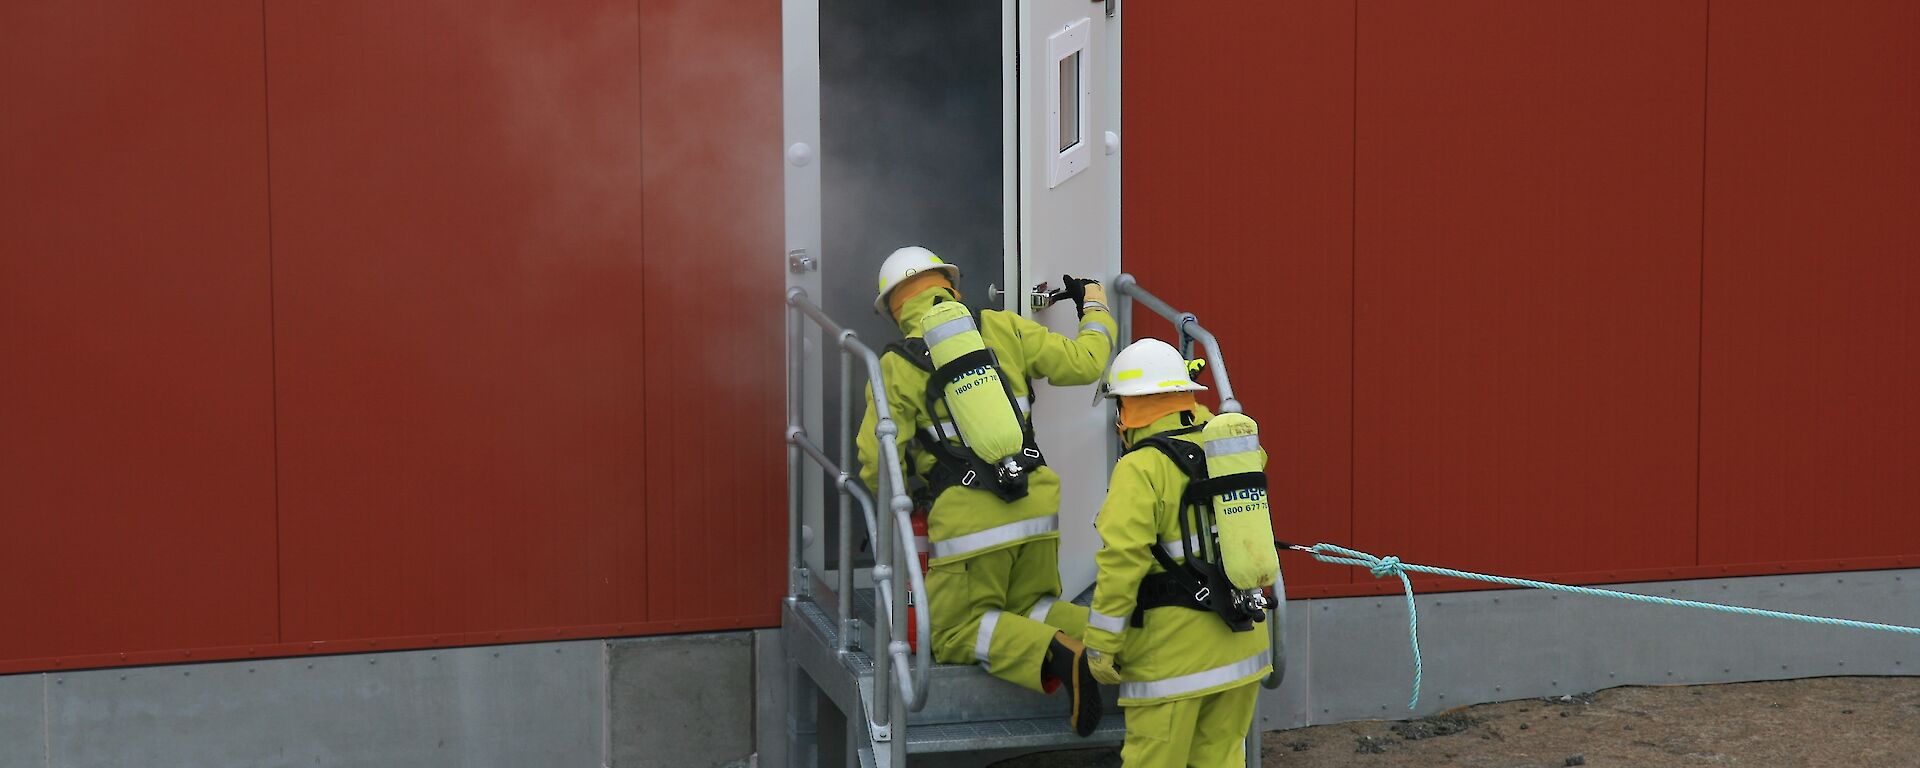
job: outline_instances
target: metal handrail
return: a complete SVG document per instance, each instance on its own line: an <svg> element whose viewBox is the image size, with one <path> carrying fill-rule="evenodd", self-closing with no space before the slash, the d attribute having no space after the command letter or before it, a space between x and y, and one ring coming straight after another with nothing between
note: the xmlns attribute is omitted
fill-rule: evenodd
<svg viewBox="0 0 1920 768"><path fill-rule="evenodd" d="M1113 287L1118 299L1115 306L1121 339L1130 341L1132 337L1132 303L1137 302L1171 323L1179 335L1179 346L1184 354L1190 351L1192 342L1197 341L1204 346L1211 375L1217 388L1222 412L1241 413L1243 407L1235 397L1224 356L1214 335L1200 324L1195 313L1177 311L1173 306L1139 286L1137 279L1129 273L1122 273L1113 280ZM1264 688L1276 689L1284 678L1286 657L1281 623L1285 615L1285 582L1277 576L1275 586L1275 601L1269 610L1268 625L1273 670L1263 681Z"/></svg>
<svg viewBox="0 0 1920 768"><path fill-rule="evenodd" d="M1224 357L1216 338L1201 325L1194 313L1177 311L1168 303L1142 288L1130 273L1122 273L1113 280L1113 287L1120 297L1119 308L1121 339L1131 339L1131 301L1137 301L1175 326L1183 352L1189 348L1191 341L1199 341L1206 348L1209 370L1217 386L1222 412L1233 413L1243 412L1240 403L1234 396Z"/></svg>
<svg viewBox="0 0 1920 768"><path fill-rule="evenodd" d="M839 606L842 619L841 652L850 651L852 634L851 508L857 503L874 537L876 610L875 637L878 652L873 654L876 680L894 679L894 685L874 685L874 728L884 733L908 711L919 711L926 703L932 665L930 627L925 582L915 551L910 514L912 509L899 459L898 427L893 419L884 388L879 356L850 330L843 328L808 298L804 288L789 288L784 299L789 308L788 401L789 422L786 437L790 447L789 562L789 600L794 600L807 589L802 561L801 484L802 458L810 459L828 474L841 495ZM809 438L799 422L804 402L804 317L837 341L841 358L840 460L836 462ZM854 402L852 380L856 358L865 367L873 400L880 462L879 496L888 499L888 514L878 514L875 498L845 469L851 464ZM917 615L915 630L917 647L910 653L907 642L895 638L900 623L905 623L907 604L895 597L896 552L905 557L908 594L920 597L911 604Z"/></svg>

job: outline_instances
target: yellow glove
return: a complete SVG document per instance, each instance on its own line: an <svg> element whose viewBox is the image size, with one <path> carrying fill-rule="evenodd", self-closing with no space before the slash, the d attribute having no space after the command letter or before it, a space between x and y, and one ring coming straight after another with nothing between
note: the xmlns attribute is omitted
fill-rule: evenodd
<svg viewBox="0 0 1920 768"><path fill-rule="evenodd" d="M1103 286L1096 282L1086 284L1083 288L1084 296L1083 307L1092 308L1094 304L1100 309L1104 309L1108 306L1107 298Z"/></svg>
<svg viewBox="0 0 1920 768"><path fill-rule="evenodd" d="M1079 316L1084 317L1086 312L1092 310L1107 311L1105 290L1097 280L1077 278L1062 274L1064 296L1074 301Z"/></svg>
<svg viewBox="0 0 1920 768"><path fill-rule="evenodd" d="M1112 685L1118 685L1121 681L1121 677L1114 655L1090 648L1085 653L1089 668L1096 680L1103 684Z"/></svg>

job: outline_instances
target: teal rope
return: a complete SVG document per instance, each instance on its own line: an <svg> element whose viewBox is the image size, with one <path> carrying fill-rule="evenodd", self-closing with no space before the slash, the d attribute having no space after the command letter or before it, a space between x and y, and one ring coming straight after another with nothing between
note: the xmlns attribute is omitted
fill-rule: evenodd
<svg viewBox="0 0 1920 768"><path fill-rule="evenodd" d="M1910 635L1920 635L1920 628L1794 613L1671 598L1483 574L1438 567L1403 563L1396 557L1377 557L1371 554L1321 542L1311 547L1293 547L1298 550L1308 552L1322 562L1366 568L1377 578L1393 574L1402 581L1408 607L1410 643L1412 647L1415 669L1410 709L1414 708L1419 698L1423 671L1417 636L1417 617L1411 584L1406 575L1407 571L1511 586L1627 600L1652 604L1705 609L1732 614L1791 620L1820 625L1895 632Z"/></svg>

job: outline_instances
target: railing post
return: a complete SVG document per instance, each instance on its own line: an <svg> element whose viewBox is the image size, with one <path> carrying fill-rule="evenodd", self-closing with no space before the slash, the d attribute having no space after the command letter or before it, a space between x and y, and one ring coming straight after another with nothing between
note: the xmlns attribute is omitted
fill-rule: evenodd
<svg viewBox="0 0 1920 768"><path fill-rule="evenodd" d="M794 601L807 590L801 571L802 551L802 510L804 503L804 468L802 452L795 438L801 431L804 370L804 316L792 299L805 293L796 288L788 293L787 430L789 512L788 517L788 580L787 601Z"/></svg>
<svg viewBox="0 0 1920 768"><path fill-rule="evenodd" d="M904 603L894 579L894 558L895 514L891 506L885 514L877 514L879 530L875 533L873 577L877 595L891 598L876 604L876 615L873 628L875 639L872 656L875 664L873 683L875 726L890 733L894 697L892 668L893 660L889 650L893 632L892 611L888 610L886 621L878 613ZM898 431L891 417L877 420L876 435L881 454L894 452ZM896 491L890 473L882 473L881 498L891 499Z"/></svg>
<svg viewBox="0 0 1920 768"><path fill-rule="evenodd" d="M856 646L858 621L853 615L854 570L851 495L848 487L853 456L853 354L844 341L853 337L853 331L843 331L839 345L840 353L839 474L836 482L839 489L838 574L837 607L841 622L839 644L842 653Z"/></svg>

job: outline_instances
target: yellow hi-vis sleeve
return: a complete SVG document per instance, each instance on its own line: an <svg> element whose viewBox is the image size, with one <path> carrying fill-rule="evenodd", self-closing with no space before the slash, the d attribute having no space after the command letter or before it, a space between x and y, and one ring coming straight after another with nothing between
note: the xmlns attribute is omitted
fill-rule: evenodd
<svg viewBox="0 0 1920 768"><path fill-rule="evenodd" d="M1167 461L1155 451L1141 451L1123 457L1115 468L1108 493L1094 523L1103 547L1096 553L1097 579L1084 642L1086 646L1110 653L1117 653L1137 602L1140 582L1156 564L1148 547L1158 542L1157 510L1162 506L1161 492L1150 477L1150 461Z"/></svg>

